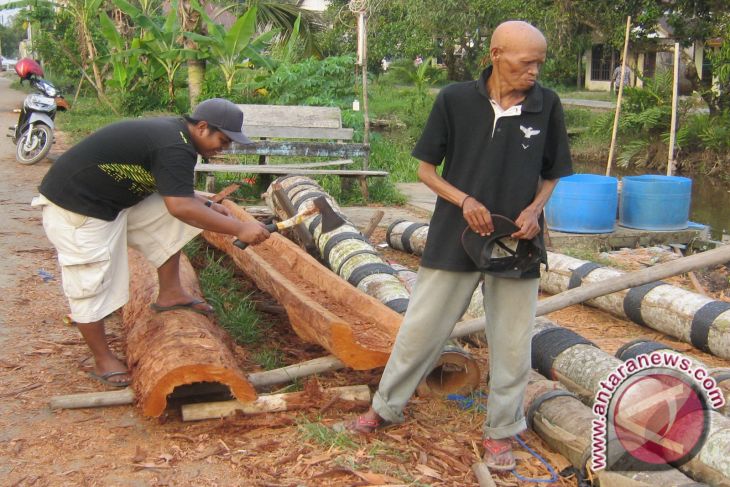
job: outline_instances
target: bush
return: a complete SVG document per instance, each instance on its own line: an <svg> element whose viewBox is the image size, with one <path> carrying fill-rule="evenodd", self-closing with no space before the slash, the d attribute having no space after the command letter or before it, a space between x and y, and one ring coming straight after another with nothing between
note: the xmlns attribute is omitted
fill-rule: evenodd
<svg viewBox="0 0 730 487"><path fill-rule="evenodd" d="M342 106L351 103L353 97L354 75L354 59L350 56L336 56L321 60L310 58L298 63L283 63L266 79L261 80L261 85L268 93L269 98L268 103L291 105Z"/></svg>

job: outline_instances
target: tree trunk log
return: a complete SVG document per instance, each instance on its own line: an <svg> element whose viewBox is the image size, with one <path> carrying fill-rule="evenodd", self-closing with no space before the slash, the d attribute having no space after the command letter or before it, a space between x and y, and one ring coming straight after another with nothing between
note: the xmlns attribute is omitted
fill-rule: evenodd
<svg viewBox="0 0 730 487"><path fill-rule="evenodd" d="M255 402L243 403L234 400L217 402L190 404L182 406L182 416L184 421L191 421L226 417L241 412L245 414L256 414L260 413L289 411L323 405L334 398L343 401L351 401L370 402L370 392L367 385L337 387L327 390L306 391L259 396Z"/></svg>
<svg viewBox="0 0 730 487"><path fill-rule="evenodd" d="M530 419L532 430L539 435L542 440L570 461L576 469L583 471L591 449L592 422L596 417L589 407L573 397L562 395L543 400L541 396L556 390L564 390L558 382L548 380L540 374L532 372L525 396L525 410L532 411L533 402L537 405ZM610 471L602 470L596 473L601 487L643 486L648 487L661 486L665 487L691 485L691 480L676 469L668 468L666 470L652 471Z"/></svg>
<svg viewBox="0 0 730 487"><path fill-rule="evenodd" d="M588 262L560 254L549 253L550 270L542 274L541 283L542 290L556 295L540 302L539 306L563 306L561 300L571 295L586 294L586 303L625 319L629 318L626 312L632 305L627 302L628 288L635 287L660 279L683 273L689 270L719 264L730 261L730 246L723 246L709 251L678 259L634 272L626 273L610 268L596 268L581 279L582 285L568 291L568 286L573 272ZM655 287L639 298L634 320L638 317L646 326L694 345L702 350L722 358L730 358L730 310L725 310L711 319L704 334L704 345L699 345L693 337L697 311L717 306L720 311L726 304L687 290L666 284ZM600 293L588 292L600 289Z"/></svg>
<svg viewBox="0 0 730 487"><path fill-rule="evenodd" d="M577 394L588 405L592 404L601 387L601 381L611 382L609 375L619 376L617 369L624 363L615 357L589 345L579 344L567 348L555 356L551 369L568 390ZM730 419L714 410L708 410L709 428L702 446L694 457L678 469L696 480L714 485L730 486L730 458L727 454L730 449ZM546 328L553 328L558 326L543 317L536 324L536 332Z"/></svg>
<svg viewBox="0 0 730 487"><path fill-rule="evenodd" d="M222 330L203 315L187 310L177 310L157 314L149 307L156 299L158 288L156 269L137 251L129 250L130 278L130 300L122 309L127 348L127 359L133 378L133 386L144 414L148 416L159 416L165 409L168 395L178 386L200 382L217 382L228 386L235 397L242 402L256 400L256 392L239 368L233 355L228 346L229 338ZM188 260L182 255L180 265L180 277L183 288L194 296L201 296L195 273Z"/></svg>
<svg viewBox="0 0 730 487"><path fill-rule="evenodd" d="M238 266L251 277L258 287L272 295L286 310L294 330L303 340L321 345L351 368L361 370L382 366L386 362L402 317L375 299L359 291L322 267L318 262L292 242L276 233L263 243L243 250L233 246L231 237L207 231L202 234L206 240L231 256ZM239 207L228 201L223 201L231 214L244 221L254 221L252 217Z"/></svg>

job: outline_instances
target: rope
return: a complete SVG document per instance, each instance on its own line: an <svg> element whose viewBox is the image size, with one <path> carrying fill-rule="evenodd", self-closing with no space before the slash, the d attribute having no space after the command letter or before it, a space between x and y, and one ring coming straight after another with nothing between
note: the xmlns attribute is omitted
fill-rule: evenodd
<svg viewBox="0 0 730 487"><path fill-rule="evenodd" d="M367 0L350 0L348 6L351 12L361 12L366 10L367 6Z"/></svg>
<svg viewBox="0 0 730 487"><path fill-rule="evenodd" d="M519 435L515 435L515 438L519 444L543 464L551 475L550 479L536 478L531 478L520 475L514 468L512 471L513 475L519 480L538 483L554 483L558 481L559 477L551 465L541 456L534 450L529 447L526 443Z"/></svg>
<svg viewBox="0 0 730 487"><path fill-rule="evenodd" d="M531 478L520 475L514 468L511 472L518 480L539 483L554 483L558 481L559 477L553 467L541 456L534 450L529 447L526 443L519 435L515 435L515 438L520 445L534 457L543 464L551 476L549 479L537 478ZM456 402L459 408L465 410L474 410L483 412L487 410L478 400L487 397L487 394L477 391L467 396L456 394L451 394L447 395L447 399Z"/></svg>

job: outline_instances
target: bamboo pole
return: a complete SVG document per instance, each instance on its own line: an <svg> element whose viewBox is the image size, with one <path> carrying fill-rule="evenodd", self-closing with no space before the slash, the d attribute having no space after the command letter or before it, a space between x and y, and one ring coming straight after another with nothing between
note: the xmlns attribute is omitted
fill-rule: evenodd
<svg viewBox="0 0 730 487"><path fill-rule="evenodd" d="M624 76L627 60L628 43L631 23L631 16L627 17L623 52L621 72L620 76L618 94L616 105L613 127L609 153L606 170L606 176L610 176L611 168L614 155L620 112L622 97Z"/></svg>
<svg viewBox="0 0 730 487"><path fill-rule="evenodd" d="M670 131L669 150L666 176L672 176L676 164L675 157L674 148L676 136L677 120L678 90L679 67L680 55L680 44L675 41L674 50L673 85L672 92L672 109Z"/></svg>
<svg viewBox="0 0 730 487"><path fill-rule="evenodd" d="M583 285L539 301L537 305L536 315L540 316L587 300L676 275L700 268L723 264L730 261L730 245L728 245L640 270L624 274L613 279ZM462 337L482 330L484 326L484 318L480 318L472 320L459 322L451 335L452 338Z"/></svg>

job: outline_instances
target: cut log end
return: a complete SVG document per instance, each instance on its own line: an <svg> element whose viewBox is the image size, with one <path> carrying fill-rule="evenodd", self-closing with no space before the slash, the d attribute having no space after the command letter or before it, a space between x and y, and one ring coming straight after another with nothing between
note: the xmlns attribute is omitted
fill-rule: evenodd
<svg viewBox="0 0 730 487"><path fill-rule="evenodd" d="M253 401L258 397L255 389L239 371L204 364L180 367L169 372L158 381L148 394L140 401L144 416L159 417L167 406L167 398L176 388L201 382L216 383L226 386L237 400L244 403Z"/></svg>

